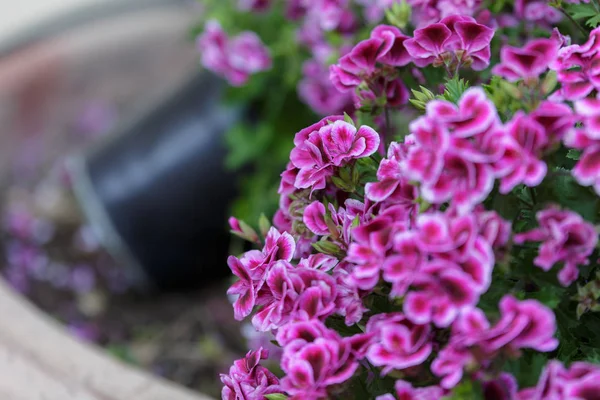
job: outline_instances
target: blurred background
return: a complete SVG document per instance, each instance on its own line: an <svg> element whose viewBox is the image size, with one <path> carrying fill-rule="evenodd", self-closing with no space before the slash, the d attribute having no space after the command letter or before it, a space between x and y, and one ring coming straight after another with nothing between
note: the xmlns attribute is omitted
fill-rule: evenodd
<svg viewBox="0 0 600 400"><path fill-rule="evenodd" d="M0 1L0 150L1 276L14 288L64 324L78 339L98 344L117 357L199 391L216 396L221 387L216 375L247 349L225 294L227 270L225 259L229 246L226 219L234 192L233 177L222 169L222 133L241 116L240 111L220 107L220 82L201 73L191 28L203 11L199 2L179 0L25 0L17 2Z"/></svg>

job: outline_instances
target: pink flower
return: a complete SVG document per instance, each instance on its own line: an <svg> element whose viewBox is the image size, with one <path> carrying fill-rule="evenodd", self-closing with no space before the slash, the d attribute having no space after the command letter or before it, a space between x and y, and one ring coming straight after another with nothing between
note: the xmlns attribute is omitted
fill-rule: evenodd
<svg viewBox="0 0 600 400"><path fill-rule="evenodd" d="M600 97L595 98L588 98L574 102L576 114L583 119L583 123L585 127L585 133L588 138L592 140L600 140Z"/></svg>
<svg viewBox="0 0 600 400"><path fill-rule="evenodd" d="M522 79L526 81L539 78L539 76L548 70L548 65L556 60L559 48L559 44L556 40L543 38L529 41L524 47L519 48L506 45L502 47L500 56L501 58L501 63L496 65L492 70L494 74L499 75L512 82Z"/></svg>
<svg viewBox="0 0 600 400"><path fill-rule="evenodd" d="M519 399L526 400L580 399L592 400L597 398L598 393L600 393L600 368L594 364L583 362L575 362L567 369L558 360L553 360L548 363L543 372L536 387L523 390L519 393Z"/></svg>
<svg viewBox="0 0 600 400"><path fill-rule="evenodd" d="M383 159L380 164L377 173L378 182L370 182L365 185L365 193L366 197L373 201L380 202L385 200L391 196L396 190L405 191L402 189L406 188L406 191L410 191L408 181L403 175L400 163L406 156L407 150L407 144L392 142L388 148L387 158ZM410 186L413 190L412 200L416 199L416 188Z"/></svg>
<svg viewBox="0 0 600 400"><path fill-rule="evenodd" d="M478 344L488 352L495 351L504 347L513 351L528 348L543 352L553 351L558 345L558 340L553 337L556 330L556 324L555 317L552 311L537 301L533 300L520 301L509 295L505 295L499 303L501 316L500 320L484 334L484 339Z"/></svg>
<svg viewBox="0 0 600 400"><path fill-rule="evenodd" d="M432 351L431 334L431 329L429 325L417 325L407 320L405 316L400 313L392 313L390 314L377 314L370 318L366 327L366 332L372 335L371 343L368 348L366 357L374 366L383 367L382 373L386 374L395 369L403 369L421 364L428 358Z"/></svg>
<svg viewBox="0 0 600 400"><path fill-rule="evenodd" d="M411 58L405 47L405 43L408 38L396 27L384 25L379 25L372 32L370 38L360 42L347 54L340 58L339 63L330 67L330 78L333 84L339 91L344 92L352 91L362 82L366 80L371 81L382 75L384 73L378 69L378 65L403 66L410 62ZM377 96L382 93L376 93Z"/></svg>
<svg viewBox="0 0 600 400"><path fill-rule="evenodd" d="M559 22L562 18L560 11L552 7L543 0L516 0L514 8L517 17L527 21L531 21L542 22L552 24Z"/></svg>
<svg viewBox="0 0 600 400"><path fill-rule="evenodd" d="M488 380L483 383L483 395L485 399L506 400L516 400L518 386L515 377L508 373L501 373L496 379Z"/></svg>
<svg viewBox="0 0 600 400"><path fill-rule="evenodd" d="M559 144L567 132L571 131L576 121L573 112L569 106L563 103L559 103L551 101L543 101L538 105L540 106L528 115L544 127L547 140L547 145L543 149L544 152L550 150L554 147Z"/></svg>
<svg viewBox="0 0 600 400"><path fill-rule="evenodd" d="M475 216L479 230L479 234L490 244L497 255L503 255L505 251L509 241L511 233L511 223L503 219L499 214L494 211L485 211L482 206L475 209Z"/></svg>
<svg viewBox="0 0 600 400"><path fill-rule="evenodd" d="M445 390L438 386L431 386L415 388L408 382L403 380L396 380L395 387L396 397L390 394L383 395L376 398L376 400L395 400L396 398L403 400L438 400L447 394Z"/></svg>
<svg viewBox="0 0 600 400"><path fill-rule="evenodd" d="M482 202L492 190L496 173L492 163L501 157L503 149L502 132L499 128L500 122L494 106L481 89L476 88L467 90L460 100L458 106L446 101L435 100L428 103L426 115L412 122L410 127L411 134L405 139L415 143L408 147L406 158L400 162L402 172L407 178L421 183L420 192L422 197L430 203L439 204L452 200L453 205L462 213L469 211L478 203Z"/></svg>
<svg viewBox="0 0 600 400"><path fill-rule="evenodd" d="M306 129L297 134L295 140L296 147L291 151L290 158L294 166L299 169L295 182L296 188L309 188L313 190L325 188L327 178L333 175L335 167L343 166L351 160L369 156L375 152L379 145L379 135L370 127L362 126L357 130L354 126L344 121L336 120L331 124L327 124L328 117L312 128L317 129L309 133Z"/></svg>
<svg viewBox="0 0 600 400"><path fill-rule="evenodd" d="M466 367L484 373L487 367L491 367L492 360L504 352L506 356L515 356L522 349L527 348L543 352L552 351L557 347L558 342L553 336L556 330L556 323L554 315L551 310L535 300L518 301L510 295L505 295L500 302L500 320L492 326L487 319L482 310L475 308L465 309L453 323L450 340L447 346L441 350L431 366L431 370L435 375L442 377L441 386L445 388L452 388L459 382Z"/></svg>
<svg viewBox="0 0 600 400"><path fill-rule="evenodd" d="M286 374L281 383L284 390L291 395L307 399L319 399L327 397L327 388L332 385L337 385L350 379L359 366L356 360L354 346L358 346L363 340L357 337L341 338L338 333L325 327L323 323L315 320L288 324L280 329L277 334L277 341L284 348L280 366Z"/></svg>
<svg viewBox="0 0 600 400"><path fill-rule="evenodd" d="M500 182L500 193L507 194L516 186L522 183L530 187L538 186L547 174L547 165L540 159L542 156L542 151L547 147L548 143L546 132L543 126L532 118L526 115L522 112L517 112L511 121L505 126L508 136L504 155L495 165L498 174L501 178Z"/></svg>
<svg viewBox="0 0 600 400"><path fill-rule="evenodd" d="M266 279L265 284L257 297L257 303L263 306L251 320L257 330L262 331L277 329L291 321L298 320L305 320L313 318L325 318L335 312L335 301L337 294L335 281L329 274L313 268L295 267L284 261L279 261L270 269Z"/></svg>
<svg viewBox="0 0 600 400"><path fill-rule="evenodd" d="M298 84L298 93L301 99L317 113L323 115L328 115L340 113L351 105L351 96L345 93L340 92L334 87L329 78L329 73L326 66L315 60L307 60L303 66L303 78Z"/></svg>
<svg viewBox="0 0 600 400"><path fill-rule="evenodd" d="M404 44L408 52L414 59L414 63L420 67L432 64L438 66L451 64L469 66L475 70L485 69L489 65L490 55L490 43L495 31L478 23L472 17L452 15L443 19L438 23L431 24L426 27L415 30L414 38L406 40Z"/></svg>
<svg viewBox="0 0 600 400"><path fill-rule="evenodd" d="M238 6L240 10L245 11L264 11L271 7L271 0L239 0Z"/></svg>
<svg viewBox="0 0 600 400"><path fill-rule="evenodd" d="M589 262L588 258L593 251L598 241L598 235L593 225L583 220L581 216L575 212L559 209L555 207L550 207L537 213L536 218L540 226L528 232L515 235L514 241L519 244L528 241L542 242L540 246L538 255L534 260L534 264L546 271L550 270L555 263L563 262L564 266L558 274L559 282L564 286L568 286L578 278L578 265L587 265Z"/></svg>
<svg viewBox="0 0 600 400"><path fill-rule="evenodd" d="M568 100L576 100L584 98L590 94L593 90L600 88L600 57L598 50L600 35L600 28L596 28L590 33L588 41L582 45L576 44L564 47L559 50L558 57L549 67L557 72L557 79L561 84L561 88L558 93L562 97Z"/></svg>
<svg viewBox="0 0 600 400"><path fill-rule="evenodd" d="M234 308L235 318L240 320L248 316L256 303L257 294L264 284L266 276L272 265L281 260L286 262L291 260L295 251L295 241L287 232L281 233L272 227L269 231L265 239L265 245L262 251L253 250L245 253L241 259L231 256L228 259L228 264L233 273L240 279L229 288L228 294L233 294L238 296L234 303Z"/></svg>
<svg viewBox="0 0 600 400"><path fill-rule="evenodd" d="M271 69L271 58L268 50L254 32L246 31L231 39L227 35L222 29L218 22L211 20L206 24L204 32L197 37L197 47L201 54L202 64L208 69L226 78L231 85L238 86L245 84L251 74Z"/></svg>
<svg viewBox="0 0 600 400"><path fill-rule="evenodd" d="M221 374L220 378L224 386L222 390L222 400L236 400L241 399L256 400L260 400L264 399L264 395L274 393L281 393L282 391L276 376L267 369L259 364L260 360L268 358L268 352L262 348L258 350L248 352L245 358L236 360L229 370L229 374Z"/></svg>
<svg viewBox="0 0 600 400"><path fill-rule="evenodd" d="M378 283L382 267L385 263L386 258L392 249L393 243L392 238L395 233L406 230L409 220L405 207L391 207L378 215L377 217L370 221L362 224L352 230L352 234L353 242L350 244L345 261L356 265L351 272L351 279L356 287L363 290L371 290Z"/></svg>

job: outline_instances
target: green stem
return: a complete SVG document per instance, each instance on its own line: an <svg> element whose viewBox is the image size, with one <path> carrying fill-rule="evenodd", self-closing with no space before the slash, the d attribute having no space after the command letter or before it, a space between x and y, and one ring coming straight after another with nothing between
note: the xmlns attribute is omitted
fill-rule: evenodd
<svg viewBox="0 0 600 400"><path fill-rule="evenodd" d="M573 24L573 25L577 27L582 34L586 37L588 36L588 32L574 19L561 7L557 9Z"/></svg>
<svg viewBox="0 0 600 400"><path fill-rule="evenodd" d="M528 187L528 188L533 205L537 204L537 201L534 189L530 187Z"/></svg>

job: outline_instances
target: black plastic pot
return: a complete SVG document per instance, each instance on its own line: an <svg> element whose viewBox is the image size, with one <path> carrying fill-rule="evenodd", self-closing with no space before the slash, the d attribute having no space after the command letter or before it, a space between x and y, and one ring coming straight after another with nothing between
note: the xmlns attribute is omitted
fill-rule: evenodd
<svg viewBox="0 0 600 400"><path fill-rule="evenodd" d="M223 85L221 81L203 72L187 84L174 96L146 113L114 135L112 140L73 160L74 189L82 208L104 245L127 270L130 276L141 286L153 286L163 290L176 290L196 288L216 282L230 273L225 263L229 241L227 224L228 208L235 193L235 177L224 168L225 149L223 135L242 115L240 110L224 107L220 101Z"/></svg>

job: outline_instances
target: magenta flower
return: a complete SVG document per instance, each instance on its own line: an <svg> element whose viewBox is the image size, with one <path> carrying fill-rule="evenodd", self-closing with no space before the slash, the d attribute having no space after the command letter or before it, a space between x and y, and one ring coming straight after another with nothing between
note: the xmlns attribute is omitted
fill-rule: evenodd
<svg viewBox="0 0 600 400"><path fill-rule="evenodd" d="M550 6L545 0L516 0L514 6L515 14L517 17L526 21L538 22L550 24L555 24L561 20L562 18L560 11L555 8Z"/></svg>
<svg viewBox="0 0 600 400"><path fill-rule="evenodd" d="M289 394L298 398L313 399L327 398L327 388L332 385L337 385L350 379L359 366L355 356L354 346L358 346L363 340L357 337L341 338L338 333L325 327L320 321L312 320L310 321L288 324L280 329L277 334L277 341L283 348L281 366L286 375L281 382L283 389Z"/></svg>
<svg viewBox="0 0 600 400"><path fill-rule="evenodd" d="M239 295L234 303L234 313L236 319L240 320L248 316L251 312L256 303L257 294L264 284L267 273L273 264L280 260L287 261L291 260L295 251L295 240L287 233L281 233L272 227L269 231L265 239L265 245L262 251L253 250L246 252L241 259L231 256L228 259L228 264L233 273L239 280L230 287L227 293L231 295Z"/></svg>
<svg viewBox="0 0 600 400"><path fill-rule="evenodd" d="M259 364L260 360L268 358L268 352L262 348L258 350L248 352L245 358L236 360L229 370L229 374L221 374L220 378L224 386L222 390L222 400L237 400L241 399L256 400L261 400L265 398L264 395L274 393L281 393L282 391L276 376L266 368Z"/></svg>
<svg viewBox="0 0 600 400"><path fill-rule="evenodd" d="M396 398L391 394L382 395L377 397L376 400L394 400L397 398L403 400L438 400L447 394L445 390L438 386L431 386L415 388L408 382L403 380L396 380L395 386Z"/></svg>
<svg viewBox="0 0 600 400"><path fill-rule="evenodd" d="M500 55L502 61L494 67L492 71L495 74L503 77L512 82L517 81L522 79L526 81L533 79L538 79L542 74L548 70L548 66L556 60L558 55L559 44L556 40L542 38L529 41L524 47L519 48L506 45L502 47Z"/></svg>
<svg viewBox="0 0 600 400"><path fill-rule="evenodd" d="M343 166L351 160L369 156L375 152L379 146L379 135L371 127L361 126L358 130L352 125L339 119L328 125L325 118L317 126L313 125L315 130L309 133L305 130L298 133L295 139L296 146L289 155L294 166L299 169L294 186L300 189L310 187L314 190L325 188L327 178L333 175L335 167ZM306 139L300 139L306 134Z"/></svg>
<svg viewBox="0 0 600 400"><path fill-rule="evenodd" d="M509 121L505 128L507 132L507 139L504 156L495 164L496 172L500 178L500 192L504 194L508 193L516 186L523 183L527 186L532 187L539 185L547 174L547 166L541 159L543 151L548 145L548 139L544 127L532 118L526 115L522 112L517 112L511 121Z"/></svg>
<svg viewBox="0 0 600 400"><path fill-rule="evenodd" d="M514 241L519 244L528 241L542 242L540 246L538 255L534 260L534 264L546 271L550 270L556 263L563 261L564 265L558 275L559 282L564 286L568 286L578 278L578 265L587 265L589 262L588 258L593 251L598 241L598 235L593 225L583 220L581 216L575 212L559 209L555 207L550 207L537 213L536 218L540 226L528 232L515 235Z"/></svg>
<svg viewBox="0 0 600 400"><path fill-rule="evenodd" d="M492 247L496 255L503 255L508 244L511 234L511 223L503 219L499 214L494 211L486 211L481 207L477 207L474 212L478 228L479 226L479 233Z"/></svg>
<svg viewBox="0 0 600 400"><path fill-rule="evenodd" d="M405 47L405 43L408 38L396 27L384 25L379 25L372 32L370 38L360 42L347 54L340 58L339 63L330 67L330 78L333 84L339 91L344 92L353 91L362 81L371 81L380 76L382 72L378 70L378 65L403 66L407 64L412 60Z"/></svg>
<svg viewBox="0 0 600 400"><path fill-rule="evenodd" d="M564 47L559 50L558 57L550 66L553 70L557 71L557 79L561 84L561 88L558 93L562 97L568 100L578 100L586 97L594 90L600 88L600 55L598 52L600 36L600 28L596 28L590 33L588 41L582 45L576 44Z"/></svg>
<svg viewBox="0 0 600 400"><path fill-rule="evenodd" d="M583 119L583 123L585 127L585 133L588 138L592 140L600 140L600 98L588 98L574 102L575 112Z"/></svg>
<svg viewBox="0 0 600 400"><path fill-rule="evenodd" d="M370 318L366 327L366 332L372 335L371 343L368 348L366 358L375 366L383 368L381 373L386 374L395 369L399 370L422 364L429 356L432 350L431 335L431 329L429 325L419 325L411 323L402 313L393 313L389 314L377 314Z"/></svg>
<svg viewBox="0 0 600 400"><path fill-rule="evenodd" d="M537 301L533 300L520 301L509 295L505 295L499 303L501 316L500 320L484 334L484 339L478 344L488 352L496 351L503 347L515 351L525 348L529 348L542 352L553 351L558 345L558 340L553 337L556 330L556 324L555 317L552 311Z"/></svg>
<svg viewBox="0 0 600 400"><path fill-rule="evenodd" d="M204 32L197 37L197 46L201 56L204 67L224 77L231 85L238 86L244 85L251 75L271 68L271 58L268 50L257 35L249 31L244 32L233 38L229 38L217 21L211 20L206 24Z"/></svg>
<svg viewBox="0 0 600 400"><path fill-rule="evenodd" d="M594 364L583 362L575 362L567 369L558 360L553 360L548 363L542 374L536 387L523 390L519 392L520 398L524 400L533 399L537 400L566 399L580 399L591 400L596 399L600 390L600 368Z"/></svg>
<svg viewBox="0 0 600 400"><path fill-rule="evenodd" d="M400 232L406 230L409 220L409 215L404 207L400 206L387 209L372 220L358 226L352 230L352 235L353 241L350 245L345 260L355 265L351 272L351 279L354 285L362 290L371 290L379 281L381 270L393 246L393 237L396 232Z"/></svg>
<svg viewBox="0 0 600 400"><path fill-rule="evenodd" d="M575 115L568 105L551 101L543 101L538 105L540 106L528 115L544 127L547 140L547 144L543 151L551 150L555 146L559 144L567 132L571 131L576 121Z"/></svg>
<svg viewBox="0 0 600 400"><path fill-rule="evenodd" d="M325 318L335 312L335 300L338 293L334 279L328 274L320 270L311 268L295 267L284 261L277 261L269 271L264 285L257 299L257 304L262 305L261 309L253 316L252 323L258 331L267 331L279 328L290 321L299 320L305 320L313 318Z"/></svg>
<svg viewBox="0 0 600 400"><path fill-rule="evenodd" d="M240 10L245 11L264 11L270 8L271 4L271 0L239 0L238 6Z"/></svg>
<svg viewBox="0 0 600 400"><path fill-rule="evenodd" d="M495 325L491 325L482 310L476 308L466 309L462 312L453 324L449 344L441 350L431 366L431 371L436 375L442 378L441 386L445 388L452 388L459 382L462 377L464 369L468 367L472 370L478 370L482 372L491 365L491 360L503 352L508 356L513 356L523 349L528 348L543 352L552 351L557 347L558 342L553 336L556 330L556 323L554 315L551 310L535 300L518 301L510 295L505 295L500 302L500 319Z"/></svg>
<svg viewBox="0 0 600 400"><path fill-rule="evenodd" d="M494 30L478 23L472 17L452 15L443 19L438 23L432 23L426 27L415 30L414 37L405 41L404 45L409 53L414 59L414 63L421 67L432 64L438 66L451 64L469 66L475 70L485 69L489 65L490 55L490 43L494 34Z"/></svg>
<svg viewBox="0 0 600 400"><path fill-rule="evenodd" d="M242 262L242 261L233 256L229 256L228 260L228 264L234 275L240 279L230 287L227 292L230 295L238 295L238 296L233 305L235 318L238 320L242 320L250 314L256 302L256 293L262 285L262 281L258 281L256 282L252 280L246 266Z"/></svg>
<svg viewBox="0 0 600 400"><path fill-rule="evenodd" d="M378 182L370 182L365 185L365 196L370 200L377 202L381 202L391 197L394 204L404 203L409 208L414 204L418 196L418 191L416 187L409 184L408 179L403 175L400 162L406 157L408 150L408 145L401 143L392 142L388 148L387 158L383 159L380 164L377 173Z"/></svg>
<svg viewBox="0 0 600 400"><path fill-rule="evenodd" d="M571 172L579 184L586 186L593 186L596 192L600 194L600 139L595 138L597 134L595 110L596 100L592 99L587 99L576 103L576 106L582 114L584 122L584 127L570 130L564 137L564 142L566 146L582 150L581 156L577 163L573 168Z"/></svg>
<svg viewBox="0 0 600 400"><path fill-rule="evenodd" d="M452 200L453 205L463 214L485 199L492 190L496 173L492 163L501 157L503 150L499 118L494 106L481 89L469 89L460 100L458 106L446 101L432 101L428 103L426 115L412 122L410 126L411 134L405 139L415 143L408 147L408 154L400 163L402 171L407 178L421 183L420 192L422 197L430 203L439 204Z"/></svg>
<svg viewBox="0 0 600 400"><path fill-rule="evenodd" d="M484 399L507 400L516 400L518 387L517 382L514 376L508 373L503 372L495 379L485 381L482 386L483 392Z"/></svg>
<svg viewBox="0 0 600 400"><path fill-rule="evenodd" d="M330 115L340 113L345 109L351 107L351 96L346 93L339 92L332 83L330 79L327 67L323 64L315 60L307 60L303 66L303 78L298 84L298 93L301 99L317 113L323 115Z"/></svg>

